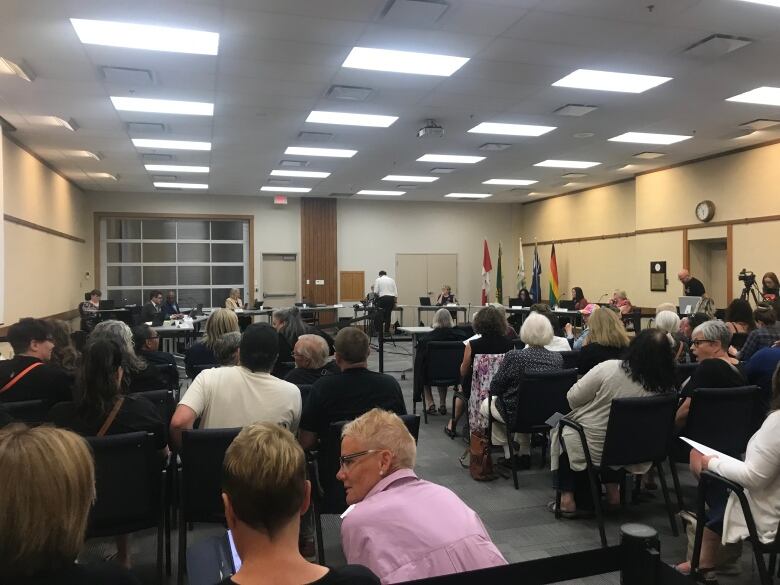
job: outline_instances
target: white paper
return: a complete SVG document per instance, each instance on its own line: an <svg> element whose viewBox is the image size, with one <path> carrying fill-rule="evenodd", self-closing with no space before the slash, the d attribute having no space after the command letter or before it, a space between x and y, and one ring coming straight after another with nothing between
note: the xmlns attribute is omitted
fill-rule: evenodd
<svg viewBox="0 0 780 585"><path fill-rule="evenodd" d="M343 308L343 304L335 304L337 305L333 305L333 308Z"/></svg>
<svg viewBox="0 0 780 585"><path fill-rule="evenodd" d="M481 338L481 334L476 334L466 340L463 341L464 345L468 345L470 341L477 340Z"/></svg>
<svg viewBox="0 0 780 585"><path fill-rule="evenodd" d="M355 505L356 504L353 504L349 506L348 507L341 515L340 518L343 519L354 509Z"/></svg>
<svg viewBox="0 0 780 585"><path fill-rule="evenodd" d="M681 436L680 439L687 443L696 450L704 455L709 456L714 456L720 459L725 460L740 461L732 457L695 441Z"/></svg>

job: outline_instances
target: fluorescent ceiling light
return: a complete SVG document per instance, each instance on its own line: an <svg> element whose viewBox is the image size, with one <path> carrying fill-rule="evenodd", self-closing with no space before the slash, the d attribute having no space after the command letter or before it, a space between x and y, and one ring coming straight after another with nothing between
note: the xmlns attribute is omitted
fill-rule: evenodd
<svg viewBox="0 0 780 585"><path fill-rule="evenodd" d="M145 164L146 171L161 172L170 172L193 173L208 173L211 169L207 166L176 165Z"/></svg>
<svg viewBox="0 0 780 585"><path fill-rule="evenodd" d="M353 157L357 152L356 150L338 149L303 147L291 147L286 148L285 154L290 155L315 156L324 157L347 158Z"/></svg>
<svg viewBox="0 0 780 585"><path fill-rule="evenodd" d="M400 196L406 193L405 191L399 191L377 190L361 190L356 193L356 195L364 195L387 196Z"/></svg>
<svg viewBox="0 0 780 585"><path fill-rule="evenodd" d="M492 194L486 193L461 193L453 192L455 193L450 193L444 196L446 198L465 198L482 199L487 198L492 196Z"/></svg>
<svg viewBox="0 0 780 585"><path fill-rule="evenodd" d="M285 192L295 192L306 193L311 191L311 188L299 187L288 187L266 186L261 186L260 191Z"/></svg>
<svg viewBox="0 0 780 585"><path fill-rule="evenodd" d="M744 1L759 4L776 7L780 7L780 0L741 0Z"/></svg>
<svg viewBox="0 0 780 585"><path fill-rule="evenodd" d="M118 181L118 176L114 175L110 173L102 172L96 173L87 173L87 176L93 179L105 179L113 181Z"/></svg>
<svg viewBox="0 0 780 585"><path fill-rule="evenodd" d="M101 154L90 151L84 150L67 150L63 151L65 155L70 157L87 158L91 158L99 162L103 158Z"/></svg>
<svg viewBox="0 0 780 585"><path fill-rule="evenodd" d="M776 106L780 106L780 88L763 86L727 99L727 101Z"/></svg>
<svg viewBox="0 0 780 585"><path fill-rule="evenodd" d="M537 180L515 179L491 179L483 182L483 184L494 185L504 185L521 186L525 186L534 184L538 182Z"/></svg>
<svg viewBox="0 0 780 585"><path fill-rule="evenodd" d="M177 28L110 21L78 19L72 18L70 20L81 42L85 44L90 44L159 51L208 55L218 55L219 33Z"/></svg>
<svg viewBox="0 0 780 585"><path fill-rule="evenodd" d="M211 142L205 142L174 140L152 139L145 139L133 138L132 143L138 148L155 148L177 150L186 150L211 151Z"/></svg>
<svg viewBox="0 0 780 585"><path fill-rule="evenodd" d="M358 47L354 47L351 51L342 65L342 67L424 75L449 76L462 67L470 59L461 57L405 51Z"/></svg>
<svg viewBox="0 0 780 585"><path fill-rule="evenodd" d="M448 155L442 154L426 154L416 160L419 162L433 162L450 163L473 164L482 161L486 157L474 156Z"/></svg>
<svg viewBox="0 0 780 585"><path fill-rule="evenodd" d="M473 133L492 134L522 136L528 136L537 137L556 129L556 127L534 125L516 124L501 123L483 122L467 131Z"/></svg>
<svg viewBox="0 0 780 585"><path fill-rule="evenodd" d="M24 62L17 63L2 57L0 57L0 74L7 74L14 75L28 82L32 82L35 78L35 75Z"/></svg>
<svg viewBox="0 0 780 585"><path fill-rule="evenodd" d="M595 90L634 93L640 93L669 81L673 78L654 76L583 69L579 69L552 84L553 86Z"/></svg>
<svg viewBox="0 0 780 585"><path fill-rule="evenodd" d="M284 170L272 170L270 174L272 176L294 177L313 178L325 178L329 177L331 173L327 172L306 171Z"/></svg>
<svg viewBox="0 0 780 585"><path fill-rule="evenodd" d="M409 182L417 182L426 183L433 182L439 179L439 177L421 176L393 175L388 175L380 179L384 181Z"/></svg>
<svg viewBox="0 0 780 585"><path fill-rule="evenodd" d="M568 168L590 168L602 164L598 162L582 161L562 160L549 159L535 164L534 166L543 167Z"/></svg>
<svg viewBox="0 0 780 585"><path fill-rule="evenodd" d="M628 132L609 139L609 141L620 142L669 145L692 138L692 136L684 135L663 134L638 132Z"/></svg>
<svg viewBox="0 0 780 585"><path fill-rule="evenodd" d="M110 98L115 108L119 111L129 111L168 114L187 115L213 116L214 107L213 103L158 99L110 96Z"/></svg>
<svg viewBox="0 0 780 585"><path fill-rule="evenodd" d="M665 156L665 153L648 151L644 152L638 153L632 156L635 158L644 159L652 159L659 158Z"/></svg>
<svg viewBox="0 0 780 585"><path fill-rule="evenodd" d="M398 118L397 116L375 115L332 112L320 111L312 111L305 121L308 123L317 123L343 125L377 127L388 127L394 123Z"/></svg>
<svg viewBox="0 0 780 585"><path fill-rule="evenodd" d="M208 184L196 183L190 183L168 182L154 182L153 185L157 188L167 188L190 189L208 189Z"/></svg>
<svg viewBox="0 0 780 585"><path fill-rule="evenodd" d="M79 129L79 126L73 118L66 119L55 116L44 115L42 116L28 116L27 119L31 124L36 125L54 126L64 128L70 131L75 131Z"/></svg>

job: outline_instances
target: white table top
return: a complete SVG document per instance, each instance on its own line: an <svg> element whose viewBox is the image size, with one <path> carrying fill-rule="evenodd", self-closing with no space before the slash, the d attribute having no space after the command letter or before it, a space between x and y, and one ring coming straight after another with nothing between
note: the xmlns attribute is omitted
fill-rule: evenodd
<svg viewBox="0 0 780 585"><path fill-rule="evenodd" d="M421 326L410 326L408 327L399 327L398 330L409 333L414 334L429 333L433 331L433 327Z"/></svg>

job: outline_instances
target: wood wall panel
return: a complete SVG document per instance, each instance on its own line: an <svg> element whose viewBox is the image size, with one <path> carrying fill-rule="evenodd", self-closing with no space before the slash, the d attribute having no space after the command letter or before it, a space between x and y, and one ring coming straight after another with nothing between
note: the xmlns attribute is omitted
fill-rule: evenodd
<svg viewBox="0 0 780 585"><path fill-rule="evenodd" d="M345 302L351 302L360 301L364 299L366 295L365 288L365 271L340 271L340 282L339 287L340 295L340 301Z"/></svg>
<svg viewBox="0 0 780 585"><path fill-rule="evenodd" d="M302 295L309 303L336 304L338 295L337 234L337 203L336 199L312 198L301 198L301 273ZM324 280L324 285L315 285L316 280Z"/></svg>

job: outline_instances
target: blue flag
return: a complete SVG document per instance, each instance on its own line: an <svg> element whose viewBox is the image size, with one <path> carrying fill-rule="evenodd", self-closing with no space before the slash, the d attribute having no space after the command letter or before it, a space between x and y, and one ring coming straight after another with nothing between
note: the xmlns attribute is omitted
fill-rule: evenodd
<svg viewBox="0 0 780 585"><path fill-rule="evenodd" d="M540 282L542 273L541 264L539 260L537 245L535 243L534 252L534 256L532 274L532 280L530 292L531 297L535 304L541 302L541 286Z"/></svg>

